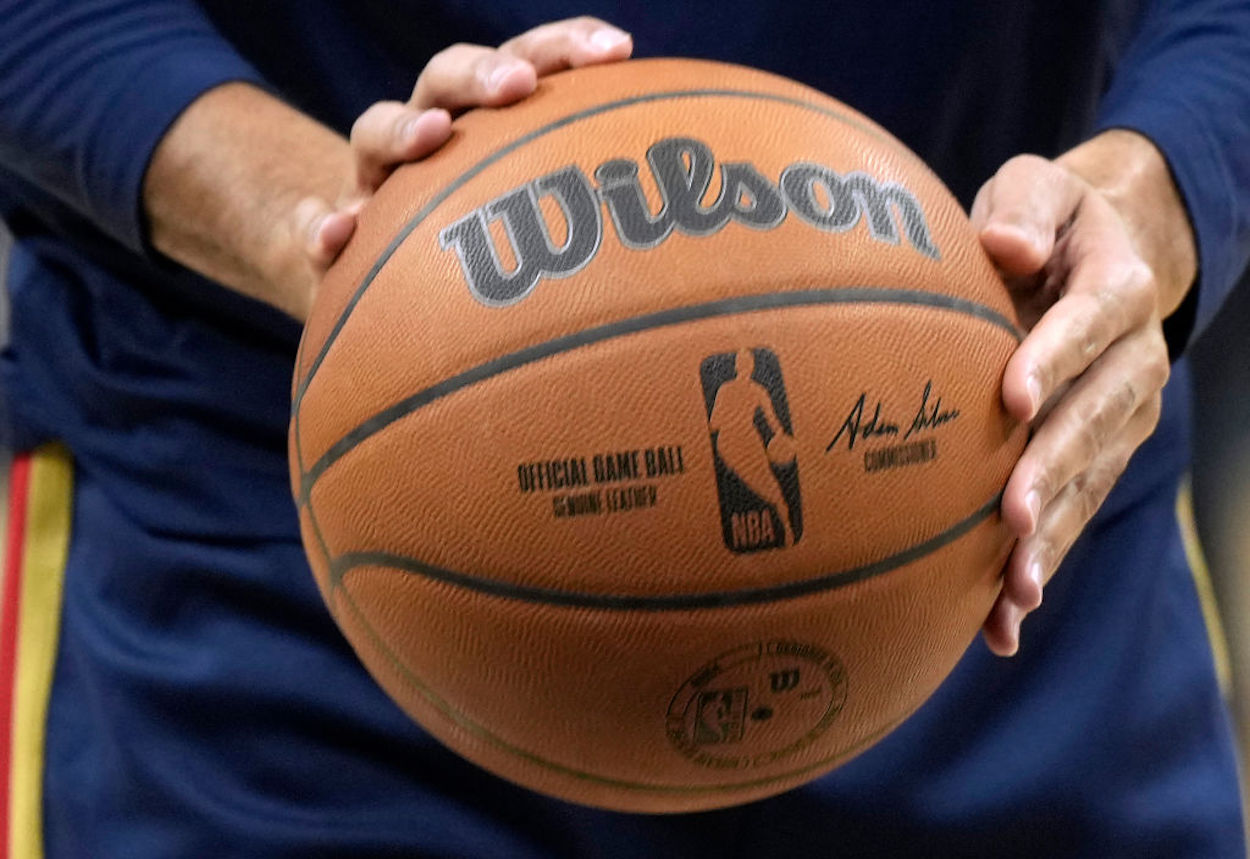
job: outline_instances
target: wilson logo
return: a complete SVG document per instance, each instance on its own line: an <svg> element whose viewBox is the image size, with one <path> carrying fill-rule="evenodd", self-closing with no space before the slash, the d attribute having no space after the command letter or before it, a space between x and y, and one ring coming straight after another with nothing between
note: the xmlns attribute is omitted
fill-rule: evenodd
<svg viewBox="0 0 1250 859"><path fill-rule="evenodd" d="M870 237L885 244L900 245L903 237L916 252L940 260L919 201L902 185L880 182L862 171L842 175L817 163L799 162L785 168L775 183L747 162L720 163L720 191L714 201L705 200L718 165L709 146L693 138L671 137L653 144L645 155L663 205L653 213L644 192L635 160L611 159L595 168L593 184L578 166L569 165L525 184L493 200L440 231L440 248L456 252L470 291L480 301L493 307L513 304L528 295L542 279L568 277L592 262L604 238L602 210L605 205L620 243L630 248L645 251L660 245L675 231L694 236L712 236L733 222L758 230L771 230L783 223L791 212L808 225L826 232L846 232L865 220ZM562 242L557 244L539 204L547 196L561 209L565 223ZM493 221L501 221L514 263L506 266L489 228Z"/></svg>

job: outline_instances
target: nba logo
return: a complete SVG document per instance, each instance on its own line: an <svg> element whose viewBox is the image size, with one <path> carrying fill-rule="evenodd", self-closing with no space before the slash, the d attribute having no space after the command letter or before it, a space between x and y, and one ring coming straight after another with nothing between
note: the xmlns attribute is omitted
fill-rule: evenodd
<svg viewBox="0 0 1250 859"><path fill-rule="evenodd" d="M700 371L717 479L724 543L732 552L745 553L793 546L802 536L802 507L792 423L779 361L773 352L764 348L751 348L707 357L701 362Z"/></svg>
<svg viewBox="0 0 1250 859"><path fill-rule="evenodd" d="M708 745L738 742L743 739L745 730L748 689L743 687L733 689L702 691L697 700L697 712L694 730L694 742L699 745Z"/></svg>

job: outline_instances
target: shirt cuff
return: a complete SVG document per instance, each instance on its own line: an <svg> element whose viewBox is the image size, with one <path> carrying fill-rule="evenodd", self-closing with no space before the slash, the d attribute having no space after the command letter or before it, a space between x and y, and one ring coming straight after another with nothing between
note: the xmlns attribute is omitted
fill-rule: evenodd
<svg viewBox="0 0 1250 859"><path fill-rule="evenodd" d="M144 178L156 148L173 123L200 95L222 84L239 81L265 86L262 78L255 69L224 45L220 48L206 46L194 52L172 51L144 61L141 79L117 87L110 111L110 118L97 142L98 148L92 160L97 165L113 165L114 175L101 177L91 184L105 192L93 202L99 210L92 213L94 221L132 250L147 255L154 253L149 245L147 223L143 202Z"/></svg>
<svg viewBox="0 0 1250 859"><path fill-rule="evenodd" d="M1229 262L1228 248L1236 243L1235 219L1229 190L1234 183L1225 166L1223 148L1201 116L1180 97L1157 91L1147 97L1135 98L1122 92L1121 97L1105 105L1094 129L1095 134L1116 127L1135 131L1150 139L1163 155L1188 216L1194 237L1198 266L1197 278L1180 305L1164 322L1164 331L1173 361L1182 354L1189 342L1211 322L1237 277Z"/></svg>

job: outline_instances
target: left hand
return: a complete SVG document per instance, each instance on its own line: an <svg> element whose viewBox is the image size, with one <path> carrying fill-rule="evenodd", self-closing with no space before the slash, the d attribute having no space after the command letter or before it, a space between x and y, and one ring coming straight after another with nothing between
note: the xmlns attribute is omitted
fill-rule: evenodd
<svg viewBox="0 0 1250 859"><path fill-rule="evenodd" d="M354 123L350 138L353 167L335 204L313 196L300 201L295 214L299 234L306 236L305 255L320 280L351 237L360 210L392 172L404 163L420 160L436 151L452 136L451 116L476 107L503 107L533 95L540 78L563 70L626 60L633 51L632 37L626 32L598 18L583 16L542 24L495 47L457 43L436 54L423 69L407 102L383 101L373 104Z"/></svg>
<svg viewBox="0 0 1250 859"><path fill-rule="evenodd" d="M983 627L991 651L1004 657L1017 652L1021 619L1042 603L1042 589L1115 484L1137 447L1153 432L1161 411L1161 390L1169 375L1169 360L1160 320L1176 308L1195 277L1196 267L1192 231L1162 155L1146 139L1132 132L1111 130L1054 161L1028 155L1010 159L980 190L970 214L984 247L1004 277L1028 334L1006 366L1002 391L1004 405L1015 418L1032 423L1033 435L1003 490L1002 514L1019 539L1005 569L1002 591Z"/></svg>

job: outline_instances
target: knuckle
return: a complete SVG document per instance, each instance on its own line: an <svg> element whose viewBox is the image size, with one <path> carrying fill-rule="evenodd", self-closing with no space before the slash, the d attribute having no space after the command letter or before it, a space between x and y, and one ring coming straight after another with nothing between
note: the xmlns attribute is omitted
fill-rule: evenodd
<svg viewBox="0 0 1250 859"><path fill-rule="evenodd" d="M1027 174L1047 171L1055 166L1049 160L1039 155L1026 153L1014 156L1004 163L1000 169L998 174Z"/></svg>
<svg viewBox="0 0 1250 859"><path fill-rule="evenodd" d="M1080 303L1073 309L1078 311L1068 319L1066 337L1078 349L1083 362L1087 364L1095 357L1105 350L1107 342L1107 332L1112 326L1114 316L1118 314L1114 301L1106 289L1100 289L1091 294L1082 294Z"/></svg>
<svg viewBox="0 0 1250 859"><path fill-rule="evenodd" d="M1054 554L1054 549L1049 539L1039 539L1033 547L1031 554L1031 560L1037 563L1041 567L1043 575L1043 580L1053 572L1054 568L1052 559Z"/></svg>
<svg viewBox="0 0 1250 859"><path fill-rule="evenodd" d="M1047 500L1057 496L1059 487L1056 486L1056 478L1053 466L1043 461L1036 469L1031 482L1031 488L1036 491L1042 500L1043 507Z"/></svg>
<svg viewBox="0 0 1250 859"><path fill-rule="evenodd" d="M987 218L987 206L989 198L992 193L992 186L993 180L991 179L979 188L973 203L970 212L971 219L975 227L979 229L985 225Z"/></svg>
<svg viewBox="0 0 1250 859"><path fill-rule="evenodd" d="M1132 449L1127 449L1117 454L1110 463L1110 478L1111 488L1114 488L1114 484L1118 481L1120 477L1126 470L1136 448Z"/></svg>
<svg viewBox="0 0 1250 859"><path fill-rule="evenodd" d="M1127 466L1127 457L1117 456L1110 460L1106 466L1097 470L1096 495L1097 505L1099 508L1113 488Z"/></svg>
<svg viewBox="0 0 1250 859"><path fill-rule="evenodd" d="M378 105L374 103L355 119L350 132L350 138L354 141L364 134L375 119L377 112Z"/></svg>
<svg viewBox="0 0 1250 859"><path fill-rule="evenodd" d="M1073 480L1075 494L1074 503L1078 519L1082 525L1092 519L1108 495L1119 475L1119 471L1112 466L1093 466Z"/></svg>
<svg viewBox="0 0 1250 859"><path fill-rule="evenodd" d="M363 144L382 123L388 110L388 102L377 102L370 106L354 121L349 134L349 141L355 148Z"/></svg>
<svg viewBox="0 0 1250 859"><path fill-rule="evenodd" d="M487 96L499 83L493 78L499 71L513 68L522 61L522 57L527 55L527 50L509 51L493 50L481 54L474 59L466 71L471 70L475 82L468 89L475 94L474 101L479 101Z"/></svg>
<svg viewBox="0 0 1250 859"><path fill-rule="evenodd" d="M448 76L455 76L476 65L476 61L479 57L479 47L466 42L458 42L444 48L433 55L424 68L418 80L424 79L428 83L438 83L441 78Z"/></svg>
<svg viewBox="0 0 1250 859"><path fill-rule="evenodd" d="M1138 390L1131 379L1123 379L1111 389L1099 403L1094 420L1098 425L1100 441L1105 442L1110 436L1113 429L1122 424L1136 411L1139 400Z"/></svg>
<svg viewBox="0 0 1250 859"><path fill-rule="evenodd" d="M1125 328L1129 308L1132 303L1131 298L1114 285L1105 283L1094 291L1093 295L1096 303L1098 319L1103 320L1108 326L1121 330Z"/></svg>
<svg viewBox="0 0 1250 859"><path fill-rule="evenodd" d="M1124 285L1124 281L1112 274L1093 293L1096 303L1097 325L1104 348L1125 333L1138 329L1148 320L1153 310L1153 305L1142 300L1140 295Z"/></svg>
<svg viewBox="0 0 1250 859"><path fill-rule="evenodd" d="M1102 410L1096 405L1084 407L1078 410L1074 419L1076 425L1074 432L1076 449L1083 459L1088 460L1105 445L1107 421Z"/></svg>
<svg viewBox="0 0 1250 859"><path fill-rule="evenodd" d="M349 134L349 142L354 147L358 145L368 126L368 115L371 108L364 113L360 115L352 124Z"/></svg>
<svg viewBox="0 0 1250 859"><path fill-rule="evenodd" d="M1152 297L1156 286L1156 282L1153 270L1145 261L1138 257L1134 257L1128 264L1125 276L1126 284L1133 293L1141 297Z"/></svg>
<svg viewBox="0 0 1250 859"><path fill-rule="evenodd" d="M1074 404L1070 427L1073 451L1085 462L1094 461L1123 430L1125 426L1140 409L1150 409L1159 397L1156 391L1143 402L1142 391L1133 378L1125 378L1112 386L1102 395L1084 397Z"/></svg>
<svg viewBox="0 0 1250 859"><path fill-rule="evenodd" d="M1081 526L1090 521L1094 516L1101 505L1104 495L1101 491L1098 484L1091 479L1084 484L1078 495L1076 508L1078 520Z"/></svg>
<svg viewBox="0 0 1250 859"><path fill-rule="evenodd" d="M313 222L326 208L323 202L315 197L305 197L298 202L291 213L292 222L295 226L307 229Z"/></svg>
<svg viewBox="0 0 1250 859"><path fill-rule="evenodd" d="M1124 454L1116 456L1109 460L1105 466L1098 471L1096 504L1090 514L1091 518L1101 507L1116 485L1127 467L1131 454Z"/></svg>
<svg viewBox="0 0 1250 859"><path fill-rule="evenodd" d="M1157 388L1161 390L1170 381L1172 372L1172 366L1169 359L1166 345L1162 341L1162 337L1160 334L1160 350L1156 353L1157 357L1154 363L1156 376L1155 378Z"/></svg>
<svg viewBox="0 0 1250 859"><path fill-rule="evenodd" d="M423 71L422 76L437 72L446 66L453 64L457 55L462 55L467 47L466 43L461 42L450 45L435 53L428 61Z"/></svg>
<svg viewBox="0 0 1250 859"><path fill-rule="evenodd" d="M1155 333L1153 348L1149 349L1148 355L1142 363L1142 371L1150 388L1154 390L1161 390L1170 377L1171 367L1167 354L1166 344L1161 333Z"/></svg>
<svg viewBox="0 0 1250 859"><path fill-rule="evenodd" d="M516 62L495 50L483 52L475 55L466 62L466 69L470 68L480 74L481 72L490 70L497 66L502 62Z"/></svg>
<svg viewBox="0 0 1250 859"><path fill-rule="evenodd" d="M1131 380L1123 380L1104 394L1097 396L1088 395L1080 398L1074 405L1069 424L1074 454L1084 462L1091 462L1104 450L1115 434L1136 411L1139 395Z"/></svg>
<svg viewBox="0 0 1250 859"><path fill-rule="evenodd" d="M1157 426L1161 416L1162 408L1162 395L1157 393L1144 404L1147 428L1146 438L1152 433Z"/></svg>
<svg viewBox="0 0 1250 859"><path fill-rule="evenodd" d="M1150 318L1155 310L1156 300L1156 283L1151 269L1141 259L1135 259L1127 264L1122 274L1121 283L1122 300L1132 322L1140 325Z"/></svg>
<svg viewBox="0 0 1250 859"><path fill-rule="evenodd" d="M437 53L433 59L453 60L466 54L471 53L476 46L470 43L461 41L453 43Z"/></svg>

